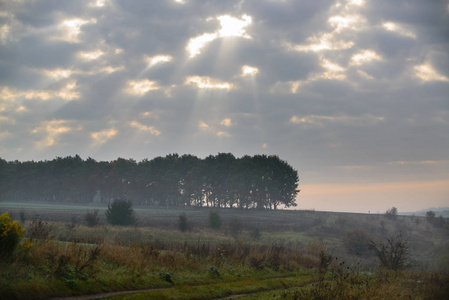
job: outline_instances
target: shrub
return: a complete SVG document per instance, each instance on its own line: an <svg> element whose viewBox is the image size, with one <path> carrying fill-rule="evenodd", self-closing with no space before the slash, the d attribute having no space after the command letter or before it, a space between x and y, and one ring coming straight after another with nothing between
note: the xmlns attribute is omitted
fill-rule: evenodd
<svg viewBox="0 0 449 300"><path fill-rule="evenodd" d="M26 217L25 212L23 208L22 207L19 213L20 219L21 224L24 224L26 220Z"/></svg>
<svg viewBox="0 0 449 300"><path fill-rule="evenodd" d="M31 239L37 239L48 240L50 237L50 227L46 222L42 222L38 217L35 217L28 228L28 237Z"/></svg>
<svg viewBox="0 0 449 300"><path fill-rule="evenodd" d="M405 269L409 264L409 260L410 250L409 243L408 239L403 237L402 233L397 233L388 237L387 237L385 241L381 241L377 243L373 241L369 241L369 247L373 250L380 261L381 267L395 271Z"/></svg>
<svg viewBox="0 0 449 300"><path fill-rule="evenodd" d="M393 207L386 211L386 212L384 216L389 219L392 220L396 220L398 213L398 211L396 207Z"/></svg>
<svg viewBox="0 0 449 300"><path fill-rule="evenodd" d="M105 213L107 220L111 225L121 225L126 226L135 224L136 220L132 203L130 200L117 199L110 205L108 205L108 209Z"/></svg>
<svg viewBox="0 0 449 300"><path fill-rule="evenodd" d="M190 226L187 215L184 213L183 213L179 215L178 220L178 227L180 231L184 232L188 230L190 230Z"/></svg>
<svg viewBox="0 0 449 300"><path fill-rule="evenodd" d="M435 212L430 210L431 211L427 211L426 214L426 219L428 223L433 224L433 223L435 219Z"/></svg>
<svg viewBox="0 0 449 300"><path fill-rule="evenodd" d="M17 248L29 248L32 243L25 239L24 243L20 244L23 239L24 241L25 228L22 227L17 221L13 221L9 216L8 211L0 216L0 258L7 258L11 257L14 252Z"/></svg>
<svg viewBox="0 0 449 300"><path fill-rule="evenodd" d="M209 216L209 223L210 227L214 229L218 229L221 227L222 223L221 217L218 211L210 211Z"/></svg>
<svg viewBox="0 0 449 300"><path fill-rule="evenodd" d="M369 241L367 234L361 229L352 229L347 231L343 239L343 243L347 250L358 255L363 255L367 253L369 249L368 243Z"/></svg>
<svg viewBox="0 0 449 300"><path fill-rule="evenodd" d="M93 210L95 211L89 211L85 214L84 218L84 222L86 223L88 227L94 227L98 225L99 223L98 210Z"/></svg>
<svg viewBox="0 0 449 300"><path fill-rule="evenodd" d="M433 222L433 226L437 228L442 228L445 224L446 223L444 217L440 215L439 217L435 218Z"/></svg>
<svg viewBox="0 0 449 300"><path fill-rule="evenodd" d="M239 235L243 227L243 225L241 221L239 219L233 218L230 223L230 233L232 237L237 238Z"/></svg>

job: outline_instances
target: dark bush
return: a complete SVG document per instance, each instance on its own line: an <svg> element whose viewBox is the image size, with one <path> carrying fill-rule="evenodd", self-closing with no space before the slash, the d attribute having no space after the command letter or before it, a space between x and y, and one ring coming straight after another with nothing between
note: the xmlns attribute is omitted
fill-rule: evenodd
<svg viewBox="0 0 449 300"><path fill-rule="evenodd" d="M124 226L136 224L136 220L132 203L130 200L115 199L112 204L108 205L108 209L105 213L108 222L112 225L120 225Z"/></svg>
<svg viewBox="0 0 449 300"><path fill-rule="evenodd" d="M221 227L222 223L221 217L218 211L214 210L216 211L210 211L209 216L209 223L210 227L214 229L218 229Z"/></svg>
<svg viewBox="0 0 449 300"><path fill-rule="evenodd" d="M179 230L183 232L187 231L191 229L191 225L186 214L184 213L183 213L179 215L178 220L178 226Z"/></svg>
<svg viewBox="0 0 449 300"><path fill-rule="evenodd" d="M28 228L27 229L27 234L30 239L37 239L46 240L50 239L51 235L50 237L51 226L41 220L36 216L32 221Z"/></svg>
<svg viewBox="0 0 449 300"><path fill-rule="evenodd" d="M230 223L230 233L232 237L237 238L242 230L243 229L243 225L241 221L239 219L233 218Z"/></svg>
<svg viewBox="0 0 449 300"><path fill-rule="evenodd" d="M366 233L361 229L352 229L347 231L343 239L343 243L347 250L352 253L358 255L362 255L366 254L369 250L369 245L368 247L369 239Z"/></svg>
<svg viewBox="0 0 449 300"><path fill-rule="evenodd" d="M410 262L410 250L409 243L408 239L403 236L402 233L397 233L388 237L383 241L376 242L372 241L369 242L369 247L374 251L375 255L379 258L381 267L395 271L404 269L409 266Z"/></svg>
<svg viewBox="0 0 449 300"><path fill-rule="evenodd" d="M84 217L84 221L88 227L94 227L98 225L99 223L98 210L93 210L95 211L88 211Z"/></svg>
<svg viewBox="0 0 449 300"><path fill-rule="evenodd" d="M389 219L391 220L395 220L397 219L398 211L396 207L393 207L386 211L386 212L384 216Z"/></svg>

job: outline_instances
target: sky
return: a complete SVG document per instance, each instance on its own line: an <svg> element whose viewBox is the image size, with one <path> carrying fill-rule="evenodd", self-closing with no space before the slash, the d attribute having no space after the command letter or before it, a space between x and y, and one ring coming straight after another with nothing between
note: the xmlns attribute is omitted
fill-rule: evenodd
<svg viewBox="0 0 449 300"><path fill-rule="evenodd" d="M316 1L294 0L200 0L84 0L0 0L0 157L9 161L45 160L79 154L83 158L91 157L97 160L114 160L119 157L140 160L175 153L203 157L231 151L236 157L259 154L277 155L298 170L300 190L296 209L356 212L382 212L394 206L401 212L449 206L449 1L380 0Z"/></svg>

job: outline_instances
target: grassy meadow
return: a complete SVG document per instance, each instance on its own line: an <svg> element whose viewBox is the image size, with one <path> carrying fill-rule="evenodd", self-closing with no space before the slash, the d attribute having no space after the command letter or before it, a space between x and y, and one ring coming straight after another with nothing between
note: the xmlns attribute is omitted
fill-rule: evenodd
<svg viewBox="0 0 449 300"><path fill-rule="evenodd" d="M309 211L283 211L222 209L218 211L223 225L218 229L209 228L209 208L170 209L135 207L137 222L134 226L113 226L108 224L104 213L108 207L97 205L67 205L0 203L0 213L8 212L13 219L19 221L26 229L26 235L33 240L32 248L16 251L13 257L0 263L0 299L42 299L103 293L110 299L213 299L236 295L246 299L436 299L449 298L449 224L437 228L428 223L424 217L398 216L394 219L376 214L358 214ZM399 231L407 245L406 265L400 270L394 271L379 267L380 261L368 245L370 241L379 245ZM99 225L89 228L83 220L87 213L98 209ZM181 231L178 224L180 214L185 214L188 225L187 230ZM122 291L138 291L130 294L105 294Z"/></svg>

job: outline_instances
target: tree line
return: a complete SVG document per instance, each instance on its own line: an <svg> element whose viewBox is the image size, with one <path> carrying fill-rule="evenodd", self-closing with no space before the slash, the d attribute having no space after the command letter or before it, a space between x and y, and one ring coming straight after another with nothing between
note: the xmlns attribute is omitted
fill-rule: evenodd
<svg viewBox="0 0 449 300"><path fill-rule="evenodd" d="M168 206L183 206L276 209L280 206L296 206L295 200L298 193L298 173L285 161L274 155L256 155L237 158L232 153L219 153L202 159L192 155L171 154L164 157L157 157L151 160L145 159L139 162L132 159L119 158L113 161L97 161L91 158L84 160L79 156L57 157L53 160L37 161L7 161L0 158L0 201L29 201L79 203L98 202L109 203L114 199L131 199L135 205Z"/></svg>

